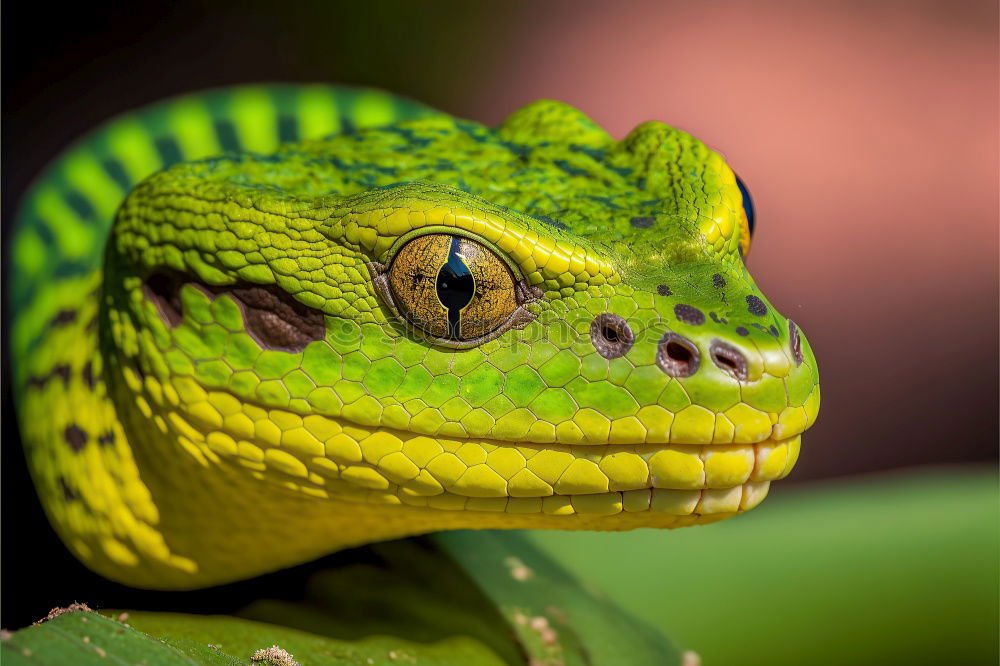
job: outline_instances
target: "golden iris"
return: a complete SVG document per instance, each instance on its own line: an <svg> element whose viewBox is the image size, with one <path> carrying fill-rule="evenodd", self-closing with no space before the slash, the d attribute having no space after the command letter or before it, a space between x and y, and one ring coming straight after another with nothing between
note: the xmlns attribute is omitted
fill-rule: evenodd
<svg viewBox="0 0 1000 666"><path fill-rule="evenodd" d="M396 304L410 322L432 336L444 339L466 341L490 334L505 322L517 308L514 279L505 263L493 252L477 242L464 237L445 234L427 234L411 240L396 255L388 271L388 279Z"/></svg>

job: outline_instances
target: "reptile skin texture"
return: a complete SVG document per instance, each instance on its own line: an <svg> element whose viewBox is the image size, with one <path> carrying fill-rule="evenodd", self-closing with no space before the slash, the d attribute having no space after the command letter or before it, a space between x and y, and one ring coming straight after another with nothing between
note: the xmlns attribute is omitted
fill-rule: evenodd
<svg viewBox="0 0 1000 666"><path fill-rule="evenodd" d="M22 203L12 253L12 354L20 422L29 465L47 513L66 544L84 563L107 577L140 587L185 589L226 582L289 566L348 546L436 530L462 528L632 529L681 527L723 519L755 507L797 461L801 433L815 421L820 399L816 359L802 331L767 302L746 270L753 210L729 165L696 138L658 122L643 123L618 142L576 109L550 100L529 104L492 129L382 93L323 86L262 86L227 89L168 101L114 120L69 149L42 175Z"/></svg>

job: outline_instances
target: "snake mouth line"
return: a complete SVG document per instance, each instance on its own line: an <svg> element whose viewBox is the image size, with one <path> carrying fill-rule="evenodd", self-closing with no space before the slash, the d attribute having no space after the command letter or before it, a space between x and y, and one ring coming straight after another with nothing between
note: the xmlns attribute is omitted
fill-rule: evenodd
<svg viewBox="0 0 1000 666"><path fill-rule="evenodd" d="M401 505L451 511L475 511L529 514L609 516L620 513L652 512L678 516L725 514L748 510L764 499L771 481L787 476L798 456L802 436L737 445L704 444L552 445L431 437L395 430L332 426L324 419L324 433L309 425L320 422L297 418L281 425L271 437L239 441L221 431L207 435L204 449L249 469L256 478L279 481L282 485L315 497L387 505Z"/></svg>
<svg viewBox="0 0 1000 666"><path fill-rule="evenodd" d="M718 489L684 490L655 488L579 495L553 495L541 498L508 497L482 498L461 496L448 493L427 497L420 497L403 493L395 496L400 504L439 510L492 512L512 514L544 514L552 516L612 516L624 513L635 514L650 513L668 516L699 518L705 516L733 514L751 509L759 504L767 495L771 481L745 483L732 488ZM378 497L370 495L366 501L387 504L398 503L389 499L392 495L384 494Z"/></svg>

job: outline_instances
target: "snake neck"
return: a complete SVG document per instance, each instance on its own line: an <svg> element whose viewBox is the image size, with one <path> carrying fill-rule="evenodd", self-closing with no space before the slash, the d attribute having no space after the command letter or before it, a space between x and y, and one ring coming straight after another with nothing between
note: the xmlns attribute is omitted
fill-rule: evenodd
<svg viewBox="0 0 1000 666"><path fill-rule="evenodd" d="M40 497L53 526L75 554L100 572L114 572L137 567L151 556L169 561L172 556L156 526L161 516L140 473L107 380L113 369L102 335L102 271L98 270L59 283L56 313L32 354L21 368L23 384L19 393L21 422L27 461Z"/></svg>

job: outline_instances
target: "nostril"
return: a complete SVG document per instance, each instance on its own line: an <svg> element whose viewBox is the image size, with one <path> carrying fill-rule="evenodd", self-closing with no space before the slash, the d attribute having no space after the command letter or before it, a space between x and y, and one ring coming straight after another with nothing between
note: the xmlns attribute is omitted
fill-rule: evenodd
<svg viewBox="0 0 1000 666"><path fill-rule="evenodd" d="M667 344L665 351L665 355L674 362L681 363L690 363L694 356L688 347L676 341L672 341Z"/></svg>
<svg viewBox="0 0 1000 666"><path fill-rule="evenodd" d="M800 335L796 324L792 320L788 320L788 324L790 343L790 347L797 366L802 364L803 359Z"/></svg>
<svg viewBox="0 0 1000 666"><path fill-rule="evenodd" d="M740 381L748 381L748 367L746 358L743 353L733 346L721 341L717 340L711 344L710 352L713 362L721 369Z"/></svg>
<svg viewBox="0 0 1000 666"><path fill-rule="evenodd" d="M656 359L659 366L665 373L673 377L681 378L693 375L698 369L700 362L700 353L696 345L682 336L672 333L666 333L661 339L658 346Z"/></svg>
<svg viewBox="0 0 1000 666"><path fill-rule="evenodd" d="M634 342L634 335L631 329L622 317L609 313L605 313L596 317L591 323L590 332L593 344L600 355L608 359L624 356L632 346Z"/></svg>

